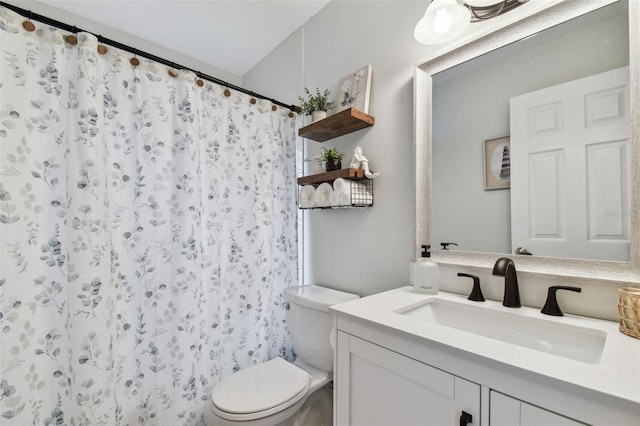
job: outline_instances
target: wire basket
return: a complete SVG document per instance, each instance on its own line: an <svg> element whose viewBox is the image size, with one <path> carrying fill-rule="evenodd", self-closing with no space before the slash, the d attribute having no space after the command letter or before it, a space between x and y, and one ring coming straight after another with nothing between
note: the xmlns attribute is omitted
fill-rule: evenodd
<svg viewBox="0 0 640 426"><path fill-rule="evenodd" d="M628 287L619 288L619 302L618 306L619 318L619 330L623 333L632 337L640 339L640 288Z"/></svg>
<svg viewBox="0 0 640 426"><path fill-rule="evenodd" d="M374 201L373 192L373 180L369 179L348 179L349 183L349 189L346 193L345 198L338 198L335 203L320 206L315 204L312 200L310 205L309 193L305 187L313 187L311 193L324 183L312 183L299 186L298 197L298 205L300 209L336 209L356 207L364 208L373 206ZM326 181L332 184L334 181ZM306 201L304 204L302 200Z"/></svg>
<svg viewBox="0 0 640 426"><path fill-rule="evenodd" d="M373 205L373 180L367 179L356 181L351 180L351 205L356 206L364 207L368 207Z"/></svg>

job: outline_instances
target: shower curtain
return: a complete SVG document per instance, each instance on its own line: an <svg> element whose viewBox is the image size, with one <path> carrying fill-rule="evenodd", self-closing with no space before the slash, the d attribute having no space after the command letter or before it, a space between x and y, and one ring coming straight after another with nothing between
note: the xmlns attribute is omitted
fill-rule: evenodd
<svg viewBox="0 0 640 426"><path fill-rule="evenodd" d="M98 40L90 34L77 33L78 45L68 44L63 31L40 25L34 33L22 29L22 18L5 8L0 8L0 425L199 425L212 388L221 378L241 368L276 357L291 358L281 290L297 283L297 265L294 119L284 110L262 100L252 104L249 96L234 92L225 97L225 88L208 82L199 88L195 74L181 70L174 79L165 66L142 60L137 68L128 63L131 55L111 47L105 56L97 53Z"/></svg>

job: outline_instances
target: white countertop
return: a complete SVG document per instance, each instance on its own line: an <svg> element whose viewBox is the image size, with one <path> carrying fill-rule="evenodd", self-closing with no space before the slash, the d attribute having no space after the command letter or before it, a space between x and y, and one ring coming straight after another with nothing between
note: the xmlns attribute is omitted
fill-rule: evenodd
<svg viewBox="0 0 640 426"><path fill-rule="evenodd" d="M640 405L640 340L624 335L619 331L617 322L608 321L566 314L560 318L541 314L539 309L524 307L517 309L504 307L497 301L476 302L468 301L465 296L443 292L434 296L414 292L411 287L403 287L333 306L329 310L339 317L364 321L369 325L383 328L396 334L411 336L413 340L424 339L425 343L434 342L517 368L629 401ZM534 318L539 318L556 323L592 328L606 333L606 339L599 362L591 364L547 353L444 326L426 322L395 312L407 306L418 304L431 298L435 298Z"/></svg>

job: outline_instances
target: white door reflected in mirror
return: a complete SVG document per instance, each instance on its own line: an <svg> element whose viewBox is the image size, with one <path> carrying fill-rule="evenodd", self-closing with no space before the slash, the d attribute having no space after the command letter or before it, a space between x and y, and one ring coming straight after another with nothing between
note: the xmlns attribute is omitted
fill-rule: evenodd
<svg viewBox="0 0 640 426"><path fill-rule="evenodd" d="M630 257L630 217L622 213L630 210L630 132L629 107L629 67L624 67L511 98L510 114L511 126L511 223L512 247L526 246L531 252L557 257L570 253L576 258L620 261L628 261Z"/></svg>

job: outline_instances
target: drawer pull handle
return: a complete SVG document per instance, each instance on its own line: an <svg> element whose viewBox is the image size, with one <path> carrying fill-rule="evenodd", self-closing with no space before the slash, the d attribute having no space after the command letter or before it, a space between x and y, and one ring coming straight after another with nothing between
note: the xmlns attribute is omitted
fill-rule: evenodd
<svg viewBox="0 0 640 426"><path fill-rule="evenodd" d="M466 412L462 411L462 413L460 417L460 426L464 426L468 425L472 423L472 415Z"/></svg>

